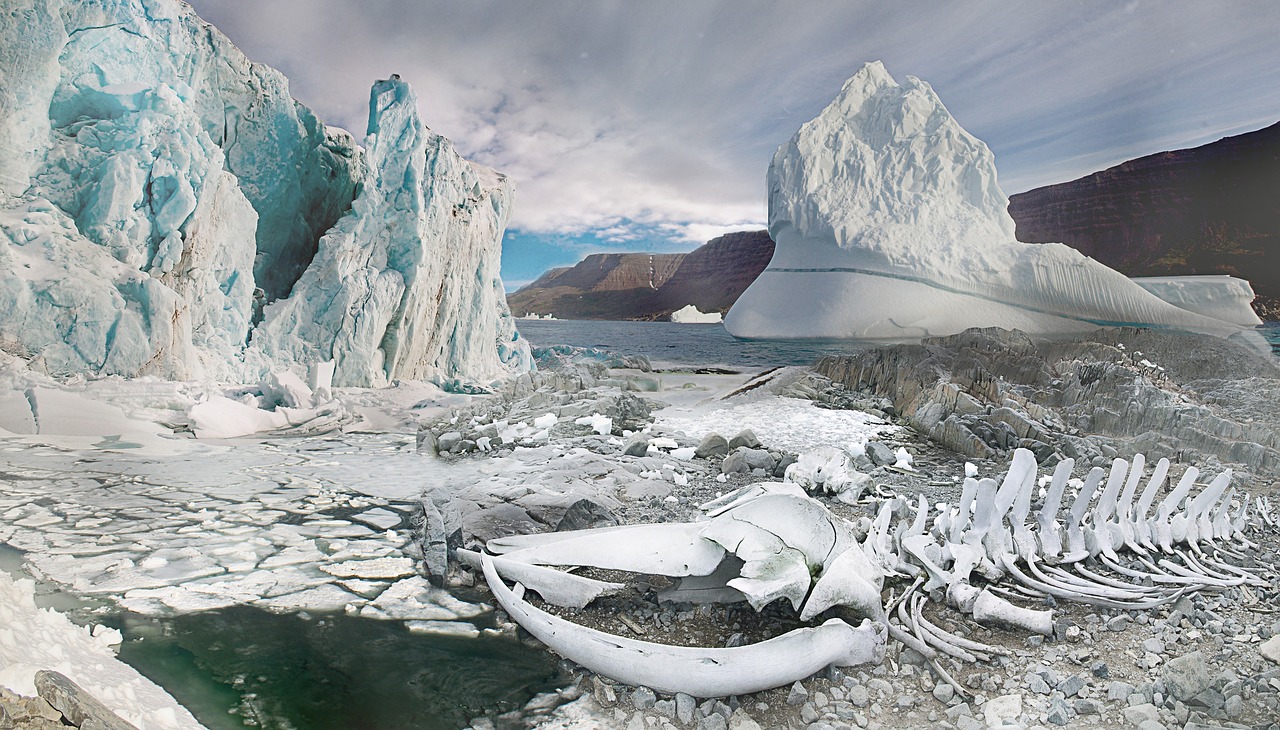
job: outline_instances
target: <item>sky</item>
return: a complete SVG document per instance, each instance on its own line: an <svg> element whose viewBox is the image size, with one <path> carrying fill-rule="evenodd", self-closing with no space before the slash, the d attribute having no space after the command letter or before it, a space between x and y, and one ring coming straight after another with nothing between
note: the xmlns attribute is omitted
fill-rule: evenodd
<svg viewBox="0 0 1280 730"><path fill-rule="evenodd" d="M745 0L188 0L201 16L219 28L252 59L276 67L289 76L291 93L327 123L364 135L370 83L396 72L416 89L425 122L471 160L502 170L516 182L516 198L503 250L502 275L509 289L600 251L687 251L724 232L766 227L765 175L774 150L833 99L844 81L867 61L881 60L895 77L916 76L930 83L959 123L993 149L1002 188L1009 194L1082 176L1144 154L1194 146L1280 121L1280 8L1272 0L1220 2L1198 0L817 2Z"/></svg>

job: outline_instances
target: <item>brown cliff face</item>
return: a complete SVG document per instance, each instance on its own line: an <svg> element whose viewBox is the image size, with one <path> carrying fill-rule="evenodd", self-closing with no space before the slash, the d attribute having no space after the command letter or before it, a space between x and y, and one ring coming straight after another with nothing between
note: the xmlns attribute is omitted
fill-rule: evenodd
<svg viewBox="0 0 1280 730"><path fill-rule="evenodd" d="M537 280L508 296L509 306L517 316L527 313L552 314L561 319L665 320L674 311L691 303L704 312L725 312L767 265L773 254L773 244L766 231L732 233L718 238L687 254L594 254L572 267L552 269Z"/></svg>
<svg viewBox="0 0 1280 730"><path fill-rule="evenodd" d="M1280 123L1261 130L1228 138L1196 148L1160 153L1133 160L1074 181L1045 187L1010 197L1009 212L1016 222L1018 240L1031 243L1062 242L1130 276L1209 274L1227 273L1250 281L1259 298L1254 304L1264 319L1280 319L1280 200Z"/></svg>

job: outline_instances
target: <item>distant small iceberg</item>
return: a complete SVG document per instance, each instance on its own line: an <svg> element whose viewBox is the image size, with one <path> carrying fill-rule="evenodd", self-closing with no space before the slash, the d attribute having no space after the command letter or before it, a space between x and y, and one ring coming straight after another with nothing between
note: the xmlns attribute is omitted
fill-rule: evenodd
<svg viewBox="0 0 1280 730"><path fill-rule="evenodd" d="M706 313L700 312L693 303L671 313L671 321L678 323L722 323L722 314L717 311Z"/></svg>
<svg viewBox="0 0 1280 730"><path fill-rule="evenodd" d="M555 320L556 318L553 313L542 314L527 312L524 315L516 318L522 320Z"/></svg>

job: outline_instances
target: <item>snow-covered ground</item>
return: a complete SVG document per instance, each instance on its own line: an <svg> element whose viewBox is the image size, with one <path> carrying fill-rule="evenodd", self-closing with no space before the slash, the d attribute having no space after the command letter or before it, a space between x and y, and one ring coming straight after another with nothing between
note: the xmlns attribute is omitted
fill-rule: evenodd
<svg viewBox="0 0 1280 730"><path fill-rule="evenodd" d="M595 412L581 418L580 438L563 437L573 418L554 416L556 394L534 393L531 403L546 397L549 407L531 407L504 429L516 447L459 459L419 454L415 441L418 421L448 421L450 414L495 403L495 397L453 395L430 385L407 383L384 390L334 389L318 415L299 426L237 438L195 438L199 406L221 400L265 416L287 409L279 380L237 388L113 379L56 383L9 360L0 374L6 417L0 436L0 542L22 551L24 572L75 595L104 599L126 610L157 616L244 604L280 612L340 612L402 622L415 631L455 636L478 636L492 608L464 600L422 578L415 529L423 495L442 488L472 512L519 510L527 516L586 497L605 506L664 499L698 470L690 446L712 431L729 436L751 427L770 447L790 451L821 443L848 445L895 429L859 412L825 410L761 387L725 400L731 393L762 380L785 380L799 372L703 374L615 369L610 382L629 384L660 405L650 452L641 458L622 457L623 438L607 434L607 418ZM21 643L0 640L3 685L29 693L34 670L78 663L77 653L55 663ZM27 589L7 578L2 608L14 626L29 619ZM136 712L161 712L165 702L139 699ZM90 663L119 671L109 654ZM63 640L49 632L40 646L48 648Z"/></svg>

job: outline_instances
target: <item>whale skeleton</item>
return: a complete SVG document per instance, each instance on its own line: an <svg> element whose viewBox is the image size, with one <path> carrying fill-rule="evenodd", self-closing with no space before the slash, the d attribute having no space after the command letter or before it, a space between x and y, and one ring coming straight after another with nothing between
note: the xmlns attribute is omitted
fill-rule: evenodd
<svg viewBox="0 0 1280 730"><path fill-rule="evenodd" d="M1118 610L1143 610L1170 603L1188 593L1270 585L1243 562L1262 565L1245 533L1256 526L1276 527L1269 500L1236 495L1229 468L1202 487L1196 467L1189 467L1157 505L1170 473L1170 461L1160 458L1143 487L1146 458L1114 459L1109 470L1095 467L1079 482L1071 479L1074 462L1065 458L1054 470L1033 516L1039 469L1031 451L1017 449L1002 480L965 478L958 503L930 506L923 493L913 502L876 487L865 501L874 516L856 523L837 515L805 491L805 485L823 494L826 481L788 471L788 482L752 484L701 506L707 517L692 523L649 524L498 538L486 543L487 553L458 550L461 560L482 570L496 600L516 622L557 653L593 671L622 682L704 697L744 694L800 680L829 665L845 666L882 661L888 637L923 654L939 677L967 696L938 660L944 655L965 662L983 661L1009 652L950 632L924 614L926 604L942 601L981 624L1053 636L1060 630L1048 605L1059 599ZM862 621L856 627L838 617L749 646L726 648L677 647L611 635L564 620L523 600L526 589L538 593L545 603L579 609L624 587L559 570L582 567L669 576L677 581L660 599L699 602L747 601L757 611L778 600L788 601L805 623L833 612ZM909 587L884 599L886 578L911 578ZM839 461L825 454L809 461L828 471Z"/></svg>

